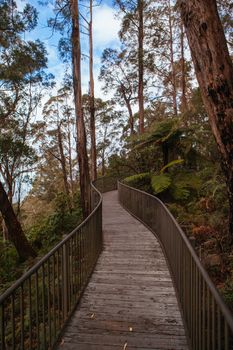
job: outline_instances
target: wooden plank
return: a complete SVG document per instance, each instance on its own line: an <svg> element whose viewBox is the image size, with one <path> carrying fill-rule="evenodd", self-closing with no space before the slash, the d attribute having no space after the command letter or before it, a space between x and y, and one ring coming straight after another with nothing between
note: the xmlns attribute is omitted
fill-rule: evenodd
<svg viewBox="0 0 233 350"><path fill-rule="evenodd" d="M126 343L136 349L140 349L143 347L154 349L156 345L156 347L160 349L177 349L184 348L186 341L185 337L177 336L168 336L162 337L161 335L147 336L149 335L133 334L129 333L126 335L120 335L96 334L92 334L78 333L80 332L66 334L63 339L65 343L79 343L103 345L118 345L120 349L123 348L125 343Z"/></svg>
<svg viewBox="0 0 233 350"><path fill-rule="evenodd" d="M105 193L103 207L104 243L104 250L98 262L95 270L78 307L66 328L58 349L71 350L108 350L123 349L127 343L126 350L138 349L143 350L155 349L164 350L188 350L184 327L171 278L162 250L155 236L120 206L117 200L117 192Z"/></svg>

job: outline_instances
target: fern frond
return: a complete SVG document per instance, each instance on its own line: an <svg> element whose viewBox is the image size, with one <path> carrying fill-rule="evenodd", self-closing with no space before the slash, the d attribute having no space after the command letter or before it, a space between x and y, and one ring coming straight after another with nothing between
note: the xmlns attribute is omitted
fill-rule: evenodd
<svg viewBox="0 0 233 350"><path fill-rule="evenodd" d="M163 173L164 173L165 170L175 165L182 164L184 161L184 159L176 159L178 160L174 160L170 162L160 170L161 175Z"/></svg>
<svg viewBox="0 0 233 350"><path fill-rule="evenodd" d="M155 193L156 194L160 193L168 189L171 184L172 180L169 174L161 174L159 175L153 175L151 179L151 185Z"/></svg>

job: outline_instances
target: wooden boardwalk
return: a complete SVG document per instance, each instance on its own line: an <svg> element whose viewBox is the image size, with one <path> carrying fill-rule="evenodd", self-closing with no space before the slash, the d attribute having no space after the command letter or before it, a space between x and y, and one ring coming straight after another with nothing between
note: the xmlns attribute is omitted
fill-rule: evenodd
<svg viewBox="0 0 233 350"><path fill-rule="evenodd" d="M104 250L101 255L94 272L78 307L66 328L58 349L73 350L131 350L135 349L146 350L152 349L163 350L183 350L188 349L184 328L170 274L161 248L157 240L151 232L122 208L117 199L117 191L104 194L103 220L104 228Z"/></svg>

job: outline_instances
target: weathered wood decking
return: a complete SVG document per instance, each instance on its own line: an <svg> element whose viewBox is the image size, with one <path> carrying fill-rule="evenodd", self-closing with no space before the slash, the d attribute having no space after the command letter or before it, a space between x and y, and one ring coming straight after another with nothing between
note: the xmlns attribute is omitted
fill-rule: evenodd
<svg viewBox="0 0 233 350"><path fill-rule="evenodd" d="M169 271L159 243L152 233L122 208L117 200L117 191L104 194L103 222L104 226L104 248L93 275L77 309L65 330L59 349L76 350L129 350L138 349L142 350L157 349L181 350L188 349L182 320Z"/></svg>

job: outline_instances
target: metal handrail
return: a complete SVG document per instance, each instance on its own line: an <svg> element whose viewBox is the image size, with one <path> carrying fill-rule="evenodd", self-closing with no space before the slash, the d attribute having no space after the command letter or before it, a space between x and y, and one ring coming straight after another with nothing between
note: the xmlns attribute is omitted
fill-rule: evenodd
<svg viewBox="0 0 233 350"><path fill-rule="evenodd" d="M118 182L119 200L124 207L153 231L161 243L167 259L173 279L188 335L191 349L200 350L228 350L233 349L233 316L215 287L186 236L172 215L163 203L157 198L149 194Z"/></svg>
<svg viewBox="0 0 233 350"><path fill-rule="evenodd" d="M56 342L66 322L76 306L92 272L102 248L102 197L99 191L91 184L91 192L92 212L80 225L69 234L36 264L30 269L6 291L0 297L0 350L17 349L51 349Z"/></svg>

